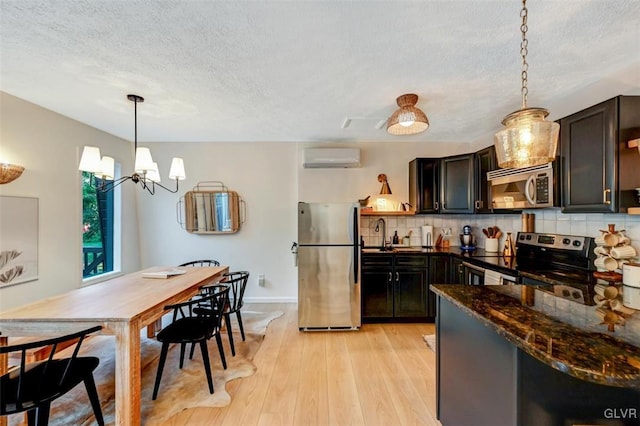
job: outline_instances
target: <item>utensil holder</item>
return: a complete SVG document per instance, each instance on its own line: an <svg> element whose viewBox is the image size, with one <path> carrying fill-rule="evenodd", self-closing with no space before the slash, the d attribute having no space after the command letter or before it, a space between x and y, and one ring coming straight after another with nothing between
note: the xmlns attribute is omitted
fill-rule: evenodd
<svg viewBox="0 0 640 426"><path fill-rule="evenodd" d="M487 238L485 241L485 251L488 252L498 252L499 248L499 240L496 238Z"/></svg>

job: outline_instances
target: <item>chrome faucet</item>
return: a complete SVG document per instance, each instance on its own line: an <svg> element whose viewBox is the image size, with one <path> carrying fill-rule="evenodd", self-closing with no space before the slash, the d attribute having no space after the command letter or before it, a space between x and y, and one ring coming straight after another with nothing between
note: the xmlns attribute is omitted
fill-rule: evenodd
<svg viewBox="0 0 640 426"><path fill-rule="evenodd" d="M386 223L384 219L385 218L379 218L376 224L375 231L375 232L379 232L379 227L381 222L382 224L382 236L381 247L383 251L386 247Z"/></svg>

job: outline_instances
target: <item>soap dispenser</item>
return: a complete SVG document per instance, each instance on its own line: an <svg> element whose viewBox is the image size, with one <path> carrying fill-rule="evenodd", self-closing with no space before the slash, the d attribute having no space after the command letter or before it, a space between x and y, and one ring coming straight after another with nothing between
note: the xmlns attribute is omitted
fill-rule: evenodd
<svg viewBox="0 0 640 426"><path fill-rule="evenodd" d="M399 237L397 231L398 230L396 230L393 237L392 244L397 245L399 244Z"/></svg>

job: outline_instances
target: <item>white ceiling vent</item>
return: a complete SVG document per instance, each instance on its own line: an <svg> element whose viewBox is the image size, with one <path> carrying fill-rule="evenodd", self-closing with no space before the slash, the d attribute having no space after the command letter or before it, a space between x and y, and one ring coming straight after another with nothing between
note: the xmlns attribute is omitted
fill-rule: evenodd
<svg viewBox="0 0 640 426"><path fill-rule="evenodd" d="M305 148L304 153L303 168L351 168L360 167L360 149L354 148Z"/></svg>

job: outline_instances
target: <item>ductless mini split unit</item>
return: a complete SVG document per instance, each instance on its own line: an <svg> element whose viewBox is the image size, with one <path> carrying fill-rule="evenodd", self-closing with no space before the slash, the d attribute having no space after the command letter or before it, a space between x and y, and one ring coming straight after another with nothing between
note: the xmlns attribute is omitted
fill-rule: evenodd
<svg viewBox="0 0 640 426"><path fill-rule="evenodd" d="M306 148L304 151L303 168L355 168L360 167L360 149L354 148Z"/></svg>

